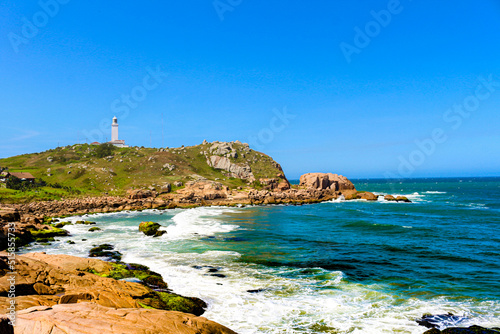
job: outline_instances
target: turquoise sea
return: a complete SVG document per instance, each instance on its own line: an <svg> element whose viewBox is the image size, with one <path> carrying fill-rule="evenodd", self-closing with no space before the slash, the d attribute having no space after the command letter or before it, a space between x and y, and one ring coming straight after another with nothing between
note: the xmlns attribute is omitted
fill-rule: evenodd
<svg viewBox="0 0 500 334"><path fill-rule="evenodd" d="M454 323L441 323L442 327L454 325L467 326L474 324L490 327L500 326L500 178L445 178L439 179L409 179L401 181L373 180L353 180L358 190L406 196L414 203L350 201L335 201L303 206L256 206L236 208L218 207L118 213L84 216L88 220L95 221L102 231L91 233L88 226L78 225L67 226L76 245L66 244L67 238L61 238L50 246L28 246L22 252L39 251L86 256L93 244L112 243L124 256L123 261L145 264L162 274L173 290L184 295L200 297L210 304L204 316L227 326L240 333L423 333L426 329L414 321L426 313L441 314L450 312L459 316ZM139 222L146 220L160 222L168 233L158 238L147 237L138 231ZM64 220L80 220L79 216Z"/></svg>

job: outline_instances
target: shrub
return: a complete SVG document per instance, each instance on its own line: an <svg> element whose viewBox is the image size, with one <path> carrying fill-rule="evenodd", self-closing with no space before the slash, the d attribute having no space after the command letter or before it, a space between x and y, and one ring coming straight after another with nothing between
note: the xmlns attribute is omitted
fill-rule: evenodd
<svg viewBox="0 0 500 334"><path fill-rule="evenodd" d="M98 158L103 158L112 155L115 148L112 144L108 143L103 143L96 147L95 153Z"/></svg>

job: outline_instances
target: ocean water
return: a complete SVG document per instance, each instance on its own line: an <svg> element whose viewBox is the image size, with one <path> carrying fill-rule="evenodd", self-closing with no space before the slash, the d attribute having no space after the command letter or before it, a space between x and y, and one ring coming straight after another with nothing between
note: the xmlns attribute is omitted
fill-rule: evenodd
<svg viewBox="0 0 500 334"><path fill-rule="evenodd" d="M490 327L500 326L500 178L464 178L460 179L415 179L399 181L373 180L354 180L357 190L367 190L382 194L406 195L413 203L350 201L335 201L303 206L256 206L237 208L218 207L118 213L90 215L84 218L96 222L103 232L88 232L89 226L75 225L66 226L76 244L66 244L67 238L61 238L50 246L28 246L22 252L39 251L86 256L93 244L110 243L124 255L123 261L145 264L161 274L172 289L180 294L199 297L208 302L209 308L204 316L227 326L240 333L423 333L426 329L414 321L425 313L442 314L450 312L458 316L453 323L441 323L441 328L452 325L467 326L474 324ZM159 222L169 232L158 238L147 237L138 231L139 222L148 220ZM72 217L65 220L77 220L81 217Z"/></svg>

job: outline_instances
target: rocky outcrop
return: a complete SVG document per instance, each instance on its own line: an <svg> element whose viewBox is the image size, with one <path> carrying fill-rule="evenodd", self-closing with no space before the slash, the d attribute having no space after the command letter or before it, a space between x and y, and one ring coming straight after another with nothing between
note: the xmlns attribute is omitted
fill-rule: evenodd
<svg viewBox="0 0 500 334"><path fill-rule="evenodd" d="M309 173L301 176L300 179L300 186L309 189L317 189L321 190L328 189L333 191L356 190L352 182L345 177L341 175L329 173Z"/></svg>
<svg viewBox="0 0 500 334"><path fill-rule="evenodd" d="M165 311L178 311L200 316L208 305L200 299L192 297L185 297L172 293L160 275L151 271L147 267L137 264L112 263L90 258L82 258L66 255L50 255L43 253L30 253L16 257L16 274L15 281L11 281L8 254L0 251L0 308L6 309L11 302L7 297L12 284L15 284L16 298L16 310L21 310L32 308L29 312L17 312L24 314L52 309L57 310L60 304L83 305L90 302L90 308L104 312L109 308L113 308L115 313L119 309L128 309L117 313L144 315L147 319L148 313L142 310L153 308L159 310L154 314L161 314ZM89 321L95 318L98 322L99 312L93 312L88 315ZM193 315L182 315L194 319ZM188 328L192 326L187 322ZM192 330L200 330L196 327ZM163 315L171 314L167 312ZM57 318L56 314L51 314Z"/></svg>
<svg viewBox="0 0 500 334"><path fill-rule="evenodd" d="M180 196L178 200L181 203L191 202L194 203L201 203L201 201L213 200L218 199L224 199L228 198L229 188L225 186L218 182L206 180L201 180L199 181L195 181L187 182L185 188L178 190L178 193Z"/></svg>
<svg viewBox="0 0 500 334"><path fill-rule="evenodd" d="M259 181L265 190L272 190L285 191L290 189L291 188L290 184L287 179L283 175L282 177L272 178L263 178L259 179Z"/></svg>
<svg viewBox="0 0 500 334"><path fill-rule="evenodd" d="M127 190L128 198L133 199L140 199L152 197L155 197L159 194L154 191L149 190L145 189L136 189L132 190Z"/></svg>
<svg viewBox="0 0 500 334"><path fill-rule="evenodd" d="M23 246L33 241L45 242L50 239L56 236L65 236L69 234L66 230L58 228L53 225L43 224L43 217L38 218L33 216L27 217L21 221L5 221L0 219L0 250L7 249L7 247L16 248ZM17 210L16 211L15 219L18 217Z"/></svg>
<svg viewBox="0 0 500 334"><path fill-rule="evenodd" d="M34 306L76 302L80 300L92 301L101 305L112 307L140 307L136 299L144 297L150 293L148 289L140 284L118 281L88 273L81 270L99 266L104 270L111 270L112 266L99 263L92 259L78 260L74 257L68 256L52 256L40 253L38 254L28 254L16 257L16 270L17 274L15 283L17 308L22 309ZM0 278L0 305L4 307L8 306L7 292L10 286L5 270ZM7 261L6 253L0 253L0 263L3 268ZM76 262L69 265L70 259ZM68 271L68 267L74 269Z"/></svg>
<svg viewBox="0 0 500 334"><path fill-rule="evenodd" d="M250 181L254 181L255 179L250 167L248 164L242 164L242 165L234 163L227 157L215 155L211 155L207 160L207 164L211 167L229 172L231 177L239 178Z"/></svg>
<svg viewBox="0 0 500 334"><path fill-rule="evenodd" d="M233 151L233 147L232 143L226 142L214 142L210 148L210 152L213 154L222 156L223 155L227 155L232 153Z"/></svg>
<svg viewBox="0 0 500 334"><path fill-rule="evenodd" d="M90 303L79 303L77 304L68 304L34 307L18 312L16 321L15 334L22 333L52 334L57 333L120 334L124 333L133 334L156 333L203 334L235 334L235 332L223 326L205 318L179 312L167 312L158 310L130 308L124 309L112 308ZM8 330L1 333L9 333Z"/></svg>

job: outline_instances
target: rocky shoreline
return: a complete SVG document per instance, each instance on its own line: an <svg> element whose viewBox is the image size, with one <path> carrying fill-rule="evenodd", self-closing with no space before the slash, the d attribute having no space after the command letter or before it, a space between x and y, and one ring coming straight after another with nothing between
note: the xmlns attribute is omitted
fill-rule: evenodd
<svg viewBox="0 0 500 334"><path fill-rule="evenodd" d="M136 211L148 209L160 209L189 208L203 206L232 206L280 204L299 205L317 203L342 198L346 200L362 199L369 201L376 201L383 197L385 201L404 202L410 202L406 197L389 195L383 196L363 191L357 191L353 183L344 176L330 173L309 173L301 176L299 185L291 186L286 179L279 178L262 180L262 189L249 188L232 190L215 181L201 180L189 182L173 194L163 189L139 189L129 190L126 197L117 197L109 196L78 198L53 201L32 202L25 204L0 204L0 250L7 248L8 223L15 225L16 243L17 248L33 241L56 236L63 236L68 234L60 226L54 223L53 217L63 217L97 213L105 213L125 211Z"/></svg>

